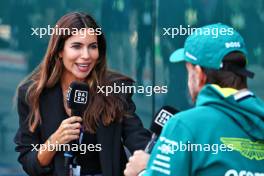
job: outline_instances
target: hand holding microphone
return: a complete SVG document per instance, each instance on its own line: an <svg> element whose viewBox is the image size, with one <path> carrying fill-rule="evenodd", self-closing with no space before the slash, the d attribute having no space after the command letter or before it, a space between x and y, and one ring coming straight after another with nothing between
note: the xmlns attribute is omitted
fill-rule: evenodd
<svg viewBox="0 0 264 176"><path fill-rule="evenodd" d="M79 143L78 138L81 141L82 132L81 124L82 120L82 115L88 104L88 92L89 88L87 84L80 82L72 82L68 90L67 100L68 106L71 110L72 114L71 113L72 116L62 121L62 122L59 127L51 136L45 143L46 145L51 144L60 144L75 143ZM37 157L39 162L41 166L47 166L52 160L56 152L57 151L40 150L38 153ZM69 175L69 166L72 162L74 155L71 151L67 151L64 153L65 159L65 165L66 175Z"/></svg>
<svg viewBox="0 0 264 176"><path fill-rule="evenodd" d="M146 168L150 155L151 154L144 152L146 151L140 150L138 150L133 153L133 155L129 158L129 162L126 165L126 169L124 171L124 175L127 176L136 176L142 171Z"/></svg>
<svg viewBox="0 0 264 176"><path fill-rule="evenodd" d="M55 133L53 134L52 139L58 143L59 144L66 144L71 142L71 141L79 139L81 127L82 118L78 116L73 116L71 117L66 119L62 121L61 125L59 127Z"/></svg>
<svg viewBox="0 0 264 176"><path fill-rule="evenodd" d="M50 144L54 145L61 144L65 144L69 143L74 140L78 139L79 137L80 132L81 124L80 124L82 120L81 118L76 116L73 116L63 121L62 122L59 127L49 138L44 144L46 146L50 145ZM52 160L56 152L56 150L55 149L51 150L47 150L44 148L46 147L41 146L37 156L39 162L41 166L47 166Z"/></svg>
<svg viewBox="0 0 264 176"><path fill-rule="evenodd" d="M152 132L152 136L151 139L146 147L144 151L142 150L135 151L133 155L129 158L129 162L127 163L126 168L124 171L124 175L127 176L136 176L140 173L145 169L150 156L149 154L152 150L155 145L158 138L162 130L162 129L168 120L175 114L179 112L179 110L169 106L163 106L155 115L153 119L151 124L150 131Z"/></svg>

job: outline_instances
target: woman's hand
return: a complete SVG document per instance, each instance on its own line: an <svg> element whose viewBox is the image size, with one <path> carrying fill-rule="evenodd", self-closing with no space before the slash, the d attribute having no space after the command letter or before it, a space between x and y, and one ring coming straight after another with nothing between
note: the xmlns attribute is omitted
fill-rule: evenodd
<svg viewBox="0 0 264 176"><path fill-rule="evenodd" d="M129 159L129 161L126 165L126 169L124 171L124 175L127 176L136 176L142 171L146 168L150 155L142 150L138 150L134 152L133 157L132 155Z"/></svg>
<svg viewBox="0 0 264 176"><path fill-rule="evenodd" d="M59 127L44 144L44 145L57 144L65 144L70 142L79 138L81 126L82 118L77 116L73 116L71 117L66 119L62 121L61 125ZM42 148L40 148L37 156L38 158L38 160L41 166L47 166L52 160L56 152L56 150L45 150Z"/></svg>
<svg viewBox="0 0 264 176"><path fill-rule="evenodd" d="M73 116L71 117L66 119L62 121L61 125L59 127L56 131L52 136L52 141L58 144L65 144L70 142L79 138L81 126L82 118L77 116Z"/></svg>

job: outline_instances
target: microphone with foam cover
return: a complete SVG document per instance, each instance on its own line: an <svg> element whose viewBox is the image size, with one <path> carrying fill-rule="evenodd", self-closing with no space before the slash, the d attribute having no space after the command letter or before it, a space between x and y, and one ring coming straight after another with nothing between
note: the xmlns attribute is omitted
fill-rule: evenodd
<svg viewBox="0 0 264 176"><path fill-rule="evenodd" d="M81 82L79 82L75 81L71 83L68 89L67 98L67 102L68 106L71 110L71 116L78 116L82 117L84 112L88 105L89 92L89 88L88 84ZM64 162L66 176L72 175L72 173L71 168L72 168L71 164L73 163L73 159L74 155L72 151L66 151L64 154L65 160L65 164ZM76 141L71 142L71 144L74 143L78 143L80 144L82 140L83 132L81 128L81 130L80 137L78 142Z"/></svg>
<svg viewBox="0 0 264 176"><path fill-rule="evenodd" d="M153 119L150 128L151 133L152 131L152 135L151 139L148 144L146 148L145 147L145 152L150 153L151 153L152 150L161 132L163 127L170 118L177 113L180 112L180 111L170 106L163 106L155 115Z"/></svg>

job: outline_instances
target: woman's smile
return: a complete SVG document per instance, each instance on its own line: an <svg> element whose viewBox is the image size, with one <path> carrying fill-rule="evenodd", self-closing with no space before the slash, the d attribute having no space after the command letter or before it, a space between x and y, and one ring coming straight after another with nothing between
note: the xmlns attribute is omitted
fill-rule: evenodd
<svg viewBox="0 0 264 176"><path fill-rule="evenodd" d="M86 72L90 71L91 67L90 68L91 64L89 63L75 63L75 64L77 68L80 72Z"/></svg>

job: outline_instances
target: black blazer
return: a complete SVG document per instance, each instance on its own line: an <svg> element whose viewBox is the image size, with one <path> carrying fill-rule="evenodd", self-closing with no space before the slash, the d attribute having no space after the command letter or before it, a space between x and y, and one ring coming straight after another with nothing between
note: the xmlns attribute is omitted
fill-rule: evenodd
<svg viewBox="0 0 264 176"><path fill-rule="evenodd" d="M65 112L63 105L63 96L60 84L57 84L52 88L45 89L40 97L40 111L42 118L42 122L33 133L29 131L27 117L29 113L29 107L25 100L25 95L30 83L27 83L19 87L18 92L18 104L19 128L14 139L16 146L15 150L19 153L18 161L22 164L24 171L30 175L56 175L60 176L64 175L64 159L63 152L57 152L53 159L52 163L47 167L41 167L37 159L37 151L32 150L33 148L31 144L43 144L49 137L53 133L57 130L60 124L65 118L64 116ZM144 129L140 120L135 113L135 106L131 98L132 94L125 94L126 98L129 104L129 109L134 115L130 118L126 118L121 122L114 122L108 126L104 126L101 121L98 127L96 133L98 144L101 144L102 149L99 153L102 172L104 176L122 176L126 165L127 159L123 146L124 144L132 154L137 149L144 149L150 138L150 134L148 130Z"/></svg>

